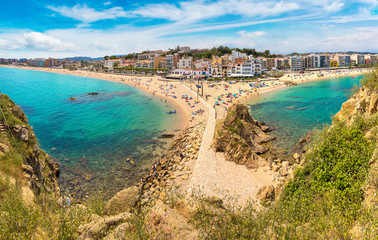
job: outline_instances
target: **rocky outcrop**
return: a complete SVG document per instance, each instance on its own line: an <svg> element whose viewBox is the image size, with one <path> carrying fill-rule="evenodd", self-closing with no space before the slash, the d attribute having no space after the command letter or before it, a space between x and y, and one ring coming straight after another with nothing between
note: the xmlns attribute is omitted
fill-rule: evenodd
<svg viewBox="0 0 378 240"><path fill-rule="evenodd" d="M123 190L117 193L106 205L104 212L107 215L115 215L124 212L130 211L136 204L140 197L140 188L136 186L134 186Z"/></svg>
<svg viewBox="0 0 378 240"><path fill-rule="evenodd" d="M257 198L261 201L259 202L265 205L266 205L275 200L275 187L272 185L268 185L270 186L262 186L264 187L260 188L258 193L257 194Z"/></svg>
<svg viewBox="0 0 378 240"><path fill-rule="evenodd" d="M347 101L343 103L341 109L335 116L336 120L344 122L348 124L354 121L359 116L366 118L372 116L378 112L378 91L373 89L369 89L363 86L362 88Z"/></svg>
<svg viewBox="0 0 378 240"><path fill-rule="evenodd" d="M217 136L213 144L216 151L225 153L226 160L236 162L234 163L245 165L249 168L255 168L266 165L267 163L264 158L261 157L262 154L268 151L268 148L264 146L264 144L274 139L274 137L265 133L270 130L252 118L248 110L247 106L240 104L233 104L230 108L222 126L220 130L217 131Z"/></svg>
<svg viewBox="0 0 378 240"><path fill-rule="evenodd" d="M4 115L0 115L0 125L4 127L2 133L4 137L0 139L0 157L10 152L15 155L19 155L22 160L23 158L22 169L24 173L24 177L27 181L27 185L32 189L34 193L39 194L42 192L47 192L55 196L59 196L60 192L57 180L60 172L59 164L53 161L44 151L39 148L37 139L31 126L29 126L27 118L23 111L6 95L0 93L0 104ZM20 142L15 143L15 139Z"/></svg>
<svg viewBox="0 0 378 240"><path fill-rule="evenodd" d="M152 210L154 214L155 214L161 218L159 224L165 225L164 227L167 232L171 233L174 237L174 239L191 240L198 239L198 231L189 223L188 219L182 216L179 212L165 204L162 201L158 200L154 206Z"/></svg>
<svg viewBox="0 0 378 240"><path fill-rule="evenodd" d="M30 133L28 127L24 125L18 124L14 126L12 130L14 135L20 140L26 142L28 142L30 137Z"/></svg>
<svg viewBox="0 0 378 240"><path fill-rule="evenodd" d="M128 222L133 218L133 214L126 212L114 216L104 217L95 216L93 221L86 224L81 225L78 229L78 233L79 235L78 239L88 240L97 239L103 239L108 235L107 239L122 239L125 235L125 231L127 231L129 226ZM114 236L114 238L110 238L110 236Z"/></svg>

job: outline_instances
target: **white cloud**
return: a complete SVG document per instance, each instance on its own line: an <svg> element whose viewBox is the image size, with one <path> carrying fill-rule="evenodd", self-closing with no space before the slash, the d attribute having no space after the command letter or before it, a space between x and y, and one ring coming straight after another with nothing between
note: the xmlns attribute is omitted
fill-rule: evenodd
<svg viewBox="0 0 378 240"><path fill-rule="evenodd" d="M378 0L357 0L357 2L370 5L373 6L377 6L378 4Z"/></svg>
<svg viewBox="0 0 378 240"><path fill-rule="evenodd" d="M268 0L263 2L251 0L221 0L213 2L201 0L191 0L193 1L179 2L178 5L165 3L161 4L149 4L140 7L133 11L134 16L140 16L146 18L150 18L165 19L178 22L189 21L191 22L214 18L229 14L250 17L258 16L263 17L268 16L272 16L300 9L299 5L293 2L285 2L281 1L279 2Z"/></svg>
<svg viewBox="0 0 378 240"><path fill-rule="evenodd" d="M21 46L19 44L13 43L10 41L2 39L0 39L0 49L7 50L15 50L20 48Z"/></svg>
<svg viewBox="0 0 378 240"><path fill-rule="evenodd" d="M335 1L330 4L325 6L324 5L324 10L331 12L336 12L340 10L341 10L341 9L344 5L345 4L338 1Z"/></svg>
<svg viewBox="0 0 378 240"><path fill-rule="evenodd" d="M253 38L260 37L266 34L266 32L261 31L249 32L248 32L244 30L242 31L236 32L242 37L249 38Z"/></svg>
<svg viewBox="0 0 378 240"><path fill-rule="evenodd" d="M281 45L276 45L271 42L267 43L263 43L259 46L266 46L273 52L281 53L302 52L311 52L315 51L320 52L333 51L341 51L339 52L348 51L378 51L378 42L375 40L378 39L378 27L366 27L362 28L356 28L334 31L334 29L324 34L316 34L309 32L305 32L300 36L291 35L283 40L289 44Z"/></svg>
<svg viewBox="0 0 378 240"><path fill-rule="evenodd" d="M95 22L100 20L111 19L115 19L119 17L126 17L128 13L124 11L122 7L115 7L102 11L98 11L94 8L90 8L85 4L82 5L78 4L73 7L61 6L59 7L47 6L47 8L59 13L64 16L67 17L87 23Z"/></svg>
<svg viewBox="0 0 378 240"><path fill-rule="evenodd" d="M75 44L66 42L62 42L62 41L53 37L45 35L41 33L37 32L30 32L23 35L24 43L24 47L30 49L41 51L74 51L80 49Z"/></svg>
<svg viewBox="0 0 378 240"><path fill-rule="evenodd" d="M104 6L111 5L113 3L109 1L108 2L104 2L103 4Z"/></svg>

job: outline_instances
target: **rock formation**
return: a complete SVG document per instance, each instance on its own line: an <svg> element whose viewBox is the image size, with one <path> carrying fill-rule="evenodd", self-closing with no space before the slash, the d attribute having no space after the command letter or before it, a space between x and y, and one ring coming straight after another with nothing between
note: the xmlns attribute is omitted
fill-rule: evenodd
<svg viewBox="0 0 378 240"><path fill-rule="evenodd" d="M217 131L217 135L213 145L216 151L225 153L226 160L232 161L236 163L245 165L249 168L255 168L266 165L268 163L260 156L269 150L264 144L274 139L274 137L265 133L269 131L269 128L261 124L252 118L248 110L247 106L240 104L233 104L230 108L222 126L220 130Z"/></svg>
<svg viewBox="0 0 378 240"><path fill-rule="evenodd" d="M362 88L347 101L343 103L340 111L335 115L335 119L344 122L348 124L355 120L359 116L366 118L372 116L378 112L378 91L375 89L369 89L363 86Z"/></svg>
<svg viewBox="0 0 378 240"><path fill-rule="evenodd" d="M28 186L32 189L34 193L38 194L42 192L48 192L55 196L59 196L60 192L57 180L60 171L59 168L59 164L53 161L44 151L39 148L37 140L31 126L29 126L27 118L22 110L6 95L0 94L0 102L2 113L0 116L0 124L2 127L1 133L5 136L0 139L0 157L10 152L20 156L23 160L22 169L24 173L24 178L28 181Z"/></svg>

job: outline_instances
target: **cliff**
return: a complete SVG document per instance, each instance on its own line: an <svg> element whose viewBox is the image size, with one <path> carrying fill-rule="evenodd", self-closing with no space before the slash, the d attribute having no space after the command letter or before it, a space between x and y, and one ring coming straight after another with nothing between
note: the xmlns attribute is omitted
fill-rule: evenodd
<svg viewBox="0 0 378 240"><path fill-rule="evenodd" d="M59 187L57 181L59 174L59 164L53 161L44 151L39 148L38 143L32 128L28 123L27 118L22 110L6 95L0 93L0 104L1 108L0 121L0 129L1 133L0 140L0 155L2 163L0 167L0 171L8 175L17 181L26 184L32 191L38 195L42 192L45 192L56 196L60 195Z"/></svg>

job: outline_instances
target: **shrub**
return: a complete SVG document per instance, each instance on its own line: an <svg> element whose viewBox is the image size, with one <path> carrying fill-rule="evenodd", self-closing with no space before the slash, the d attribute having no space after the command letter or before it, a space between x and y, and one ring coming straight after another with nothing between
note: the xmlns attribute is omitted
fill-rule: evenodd
<svg viewBox="0 0 378 240"><path fill-rule="evenodd" d="M374 69L372 73L365 76L363 80L362 81L362 85L370 89L378 89L378 64L377 64Z"/></svg>

